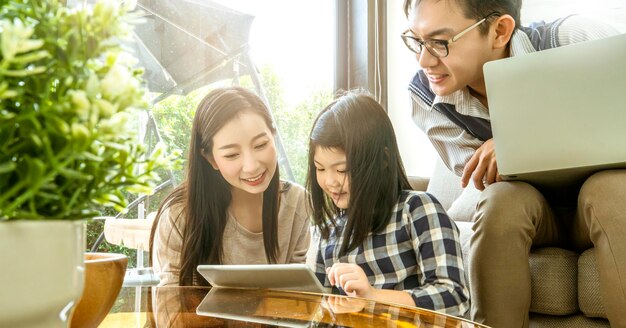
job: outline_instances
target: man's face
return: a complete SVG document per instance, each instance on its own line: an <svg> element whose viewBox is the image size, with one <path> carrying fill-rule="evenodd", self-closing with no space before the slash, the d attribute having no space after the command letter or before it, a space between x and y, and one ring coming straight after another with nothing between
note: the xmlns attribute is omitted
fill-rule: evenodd
<svg viewBox="0 0 626 328"><path fill-rule="evenodd" d="M482 67L493 55L493 49L488 37L480 33L479 28L475 28L448 46L449 52L448 56L440 58L434 56L424 48L421 54L415 56L429 79L431 89L439 96L446 96L467 86L479 93L484 94L484 81ZM477 20L465 18L460 7L454 0L424 0L409 13L408 19L410 34L420 40L448 40L471 25L477 22Z"/></svg>

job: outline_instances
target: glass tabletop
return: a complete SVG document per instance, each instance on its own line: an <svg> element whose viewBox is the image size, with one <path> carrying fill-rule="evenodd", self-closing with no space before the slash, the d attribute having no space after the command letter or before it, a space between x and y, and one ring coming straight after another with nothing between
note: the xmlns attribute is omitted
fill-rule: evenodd
<svg viewBox="0 0 626 328"><path fill-rule="evenodd" d="M195 287L124 287L111 311L99 327L239 327L424 327L486 327L466 320L419 308L383 303L362 299L335 295L256 289L238 289Z"/></svg>

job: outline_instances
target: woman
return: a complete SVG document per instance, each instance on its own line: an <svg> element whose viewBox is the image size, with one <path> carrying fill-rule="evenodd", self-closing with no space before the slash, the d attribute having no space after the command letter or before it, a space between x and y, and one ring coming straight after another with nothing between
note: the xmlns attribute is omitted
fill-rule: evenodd
<svg viewBox="0 0 626 328"><path fill-rule="evenodd" d="M160 272L161 285L177 284L182 285L207 285L207 281L197 273L196 269L199 264L232 264L299 263L304 262L309 243L309 223L305 206L305 193L302 187L286 181L280 181L274 137L276 132L269 111L260 98L248 90L237 87L214 89L199 103L193 122L186 179L162 203L152 230L151 243L151 252L155 269Z"/></svg>

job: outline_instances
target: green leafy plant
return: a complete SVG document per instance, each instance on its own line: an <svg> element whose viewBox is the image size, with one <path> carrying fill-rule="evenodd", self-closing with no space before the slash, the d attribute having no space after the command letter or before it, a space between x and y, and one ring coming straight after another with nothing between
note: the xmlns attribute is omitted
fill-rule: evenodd
<svg viewBox="0 0 626 328"><path fill-rule="evenodd" d="M0 0L0 221L19 219L46 219L69 220L90 218L99 215L98 209L108 205L122 212L127 205L126 192L151 194L154 181L158 180L157 170L171 166L173 156L164 156L164 147L158 146L150 155L140 143L133 125L133 115L147 105L141 83L141 70L133 68L133 58L121 50L120 39L129 36L135 16L131 13L128 5L115 2L99 1L91 8L68 8L55 0Z"/></svg>

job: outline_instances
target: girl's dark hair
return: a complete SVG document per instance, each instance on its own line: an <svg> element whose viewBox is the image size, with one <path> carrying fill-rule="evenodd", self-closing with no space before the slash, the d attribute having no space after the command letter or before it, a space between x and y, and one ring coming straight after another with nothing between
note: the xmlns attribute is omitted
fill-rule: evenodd
<svg viewBox="0 0 626 328"><path fill-rule="evenodd" d="M199 264L220 264L222 260L222 251L223 235L228 216L227 210L231 202L231 186L223 177L220 172L214 169L202 155L203 149L206 154L212 154L214 135L228 122L244 111L249 111L261 116L271 131L275 133L270 112L261 99L249 90L239 87L218 88L207 94L198 105L193 122L185 180L161 204L151 231L150 246L150 254L153 254L153 241L158 222L164 209L179 206L182 210L179 216L173 220L183 220L183 227L180 276L179 285L192 285L196 284L207 285L206 281L195 270ZM268 263L275 263L278 249L277 227L279 202L279 170L278 165L269 186L263 194L262 225L265 251Z"/></svg>
<svg viewBox="0 0 626 328"><path fill-rule="evenodd" d="M469 19L480 20L496 12L499 16L507 14L513 17L517 28L521 27L521 12L522 0L436 0L439 1L453 1L457 3L463 11L464 16ZM403 6L405 15L408 17L410 12L414 9L414 7L420 4L423 0L404 0ZM481 34L486 35L489 29L489 24L483 23L478 28ZM497 17L494 14L492 18Z"/></svg>
<svg viewBox="0 0 626 328"><path fill-rule="evenodd" d="M400 156L393 127L384 109L371 97L361 92L348 92L334 101L321 111L316 119L310 134L309 145L308 173L306 185L314 223L320 230L322 238L328 239L331 227L337 225L335 218L339 215L346 214L347 220L343 234L343 240L340 250L341 255L353 250L363 243L369 233L381 232L390 221L393 208L397 201L402 190L411 189ZM349 207L344 212L338 208L324 192L317 182L317 173L314 161L316 147L340 149L346 153L346 173L350 183Z"/></svg>

